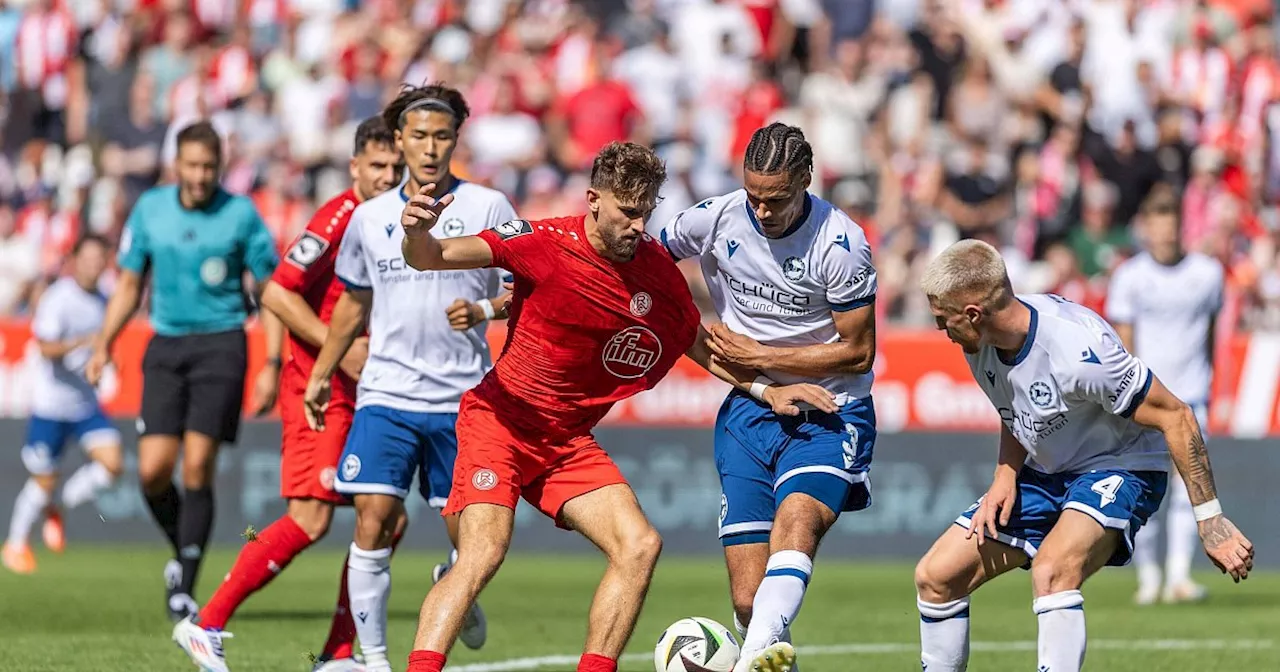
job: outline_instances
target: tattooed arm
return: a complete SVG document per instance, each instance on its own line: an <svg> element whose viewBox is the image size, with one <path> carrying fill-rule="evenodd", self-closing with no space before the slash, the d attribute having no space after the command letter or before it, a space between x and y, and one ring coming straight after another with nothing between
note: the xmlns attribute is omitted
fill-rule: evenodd
<svg viewBox="0 0 1280 672"><path fill-rule="evenodd" d="M1230 573L1235 582L1246 578L1253 565L1253 548L1251 543L1221 512L1213 476L1204 440L1197 420L1192 409L1173 395L1153 375L1150 389L1132 416L1135 422L1159 431L1163 434L1173 460L1186 485L1190 500L1196 511L1200 536L1207 555L1225 573Z"/></svg>

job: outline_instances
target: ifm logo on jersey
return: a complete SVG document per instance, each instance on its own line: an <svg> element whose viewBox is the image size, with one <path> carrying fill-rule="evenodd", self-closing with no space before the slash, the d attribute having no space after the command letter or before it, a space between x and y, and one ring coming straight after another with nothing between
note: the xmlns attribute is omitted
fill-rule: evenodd
<svg viewBox="0 0 1280 672"><path fill-rule="evenodd" d="M1069 419L1065 414L1060 412L1052 416L1043 419L1029 412L1004 407L1000 407L998 411L1002 421L1016 438L1029 441L1036 440L1041 440L1069 424Z"/></svg>

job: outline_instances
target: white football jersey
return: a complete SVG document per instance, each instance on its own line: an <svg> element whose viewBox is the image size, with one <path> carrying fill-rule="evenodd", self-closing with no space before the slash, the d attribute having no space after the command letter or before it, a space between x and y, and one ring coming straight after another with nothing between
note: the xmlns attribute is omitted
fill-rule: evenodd
<svg viewBox="0 0 1280 672"><path fill-rule="evenodd" d="M1199 254L1188 254L1177 265L1167 266L1144 253L1127 261L1116 270L1109 288L1106 309L1107 318L1113 323L1131 325L1134 333L1134 354L1142 358L1171 392L1188 404L1202 404L1208 401L1212 376L1211 345L1208 341L1211 326L1223 303L1224 277L1222 266L1210 257Z"/></svg>
<svg viewBox="0 0 1280 672"><path fill-rule="evenodd" d="M708 199L674 217L660 233L660 238L677 260L697 256L719 319L728 327L767 345L786 347L831 343L840 340L831 311L847 311L873 303L878 283L867 240L861 228L836 207L810 194L804 217L779 239L762 235L743 189L724 196ZM838 404L870 396L874 374L851 375L837 374L816 379L768 369L764 373L780 383L812 382L836 394Z"/></svg>
<svg viewBox="0 0 1280 672"><path fill-rule="evenodd" d="M401 249L404 234L399 218L407 200L401 189L393 189L359 205L353 213L335 261L335 273L348 287L373 290L373 303L369 322L370 342L369 357L358 384L357 407L376 405L412 412L456 412L462 394L479 383L492 364L484 322L466 331L452 330L445 311L458 298L473 302L500 294L502 271L496 269L417 271L405 264ZM506 197L495 190L460 181L453 191L455 197L431 232L439 238L470 236L517 217Z"/></svg>
<svg viewBox="0 0 1280 672"><path fill-rule="evenodd" d="M1026 295L1018 298L1031 309L1031 326L1024 345L1012 360L1005 360L991 345L965 357L976 380L997 409L1003 423L1028 451L1027 465L1045 473L1075 473L1103 469L1167 471L1169 459L1163 435L1136 423L1130 418L1147 394L1153 378L1145 363L1127 352L1112 328L1094 312L1055 295Z"/></svg>
<svg viewBox="0 0 1280 672"><path fill-rule="evenodd" d="M68 353L57 361L42 358L31 392L31 414L39 418L64 421L80 421L94 414L98 404L95 388L85 380L84 370L92 354L92 345L85 345ZM37 341L54 342L73 340L98 333L104 321L107 299L97 291L86 291L71 277L63 277L55 282L45 291L36 308L31 326L33 335Z"/></svg>

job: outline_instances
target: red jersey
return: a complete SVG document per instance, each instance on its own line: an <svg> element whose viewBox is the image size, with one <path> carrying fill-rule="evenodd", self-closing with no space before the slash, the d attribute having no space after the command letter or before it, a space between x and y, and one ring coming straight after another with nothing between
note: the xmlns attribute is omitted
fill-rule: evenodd
<svg viewBox="0 0 1280 672"><path fill-rule="evenodd" d="M300 294L323 323L328 324L335 304L345 288L335 276L334 267L338 246L344 235L352 214L359 202L353 190L347 190L324 204L315 213L306 228L292 244L273 274L272 280L283 288ZM304 389L320 349L289 332L290 359L282 374L303 382L294 389ZM334 376L332 387L334 400L354 402L356 393L356 382L340 372Z"/></svg>
<svg viewBox="0 0 1280 672"><path fill-rule="evenodd" d="M492 250L494 267L505 268L516 277L506 343L498 362L473 392L495 409L504 422L531 436L552 438L587 434L606 414L615 402L655 386L695 341L700 317L684 277L665 248L646 233L630 262L620 263L602 257L589 243L584 228L585 216L530 222L518 219L479 234Z"/></svg>

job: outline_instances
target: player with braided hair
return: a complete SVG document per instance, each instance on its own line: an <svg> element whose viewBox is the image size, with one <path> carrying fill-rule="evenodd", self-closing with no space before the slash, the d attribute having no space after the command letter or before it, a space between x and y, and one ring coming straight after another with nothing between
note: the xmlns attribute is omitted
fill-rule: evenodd
<svg viewBox="0 0 1280 672"><path fill-rule="evenodd" d="M787 672L795 666L789 627L799 611L820 540L842 512L860 510L870 505L869 471L876 430L871 391L875 343L874 305L877 281L863 229L830 203L809 194L813 152L799 128L776 123L755 131L744 157L744 189L702 202L676 216L659 235L675 259L698 257L721 323L710 326L708 346L719 359L764 372L748 392L732 391L720 409L715 432L715 454L722 487L719 535L724 546L736 623L744 641L736 672ZM838 409L830 413L811 408L792 418L775 414L760 400L766 387L804 382L820 385L835 396Z"/></svg>

